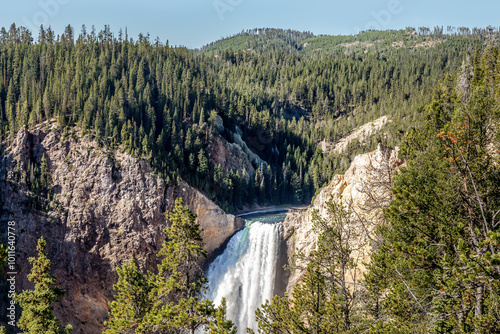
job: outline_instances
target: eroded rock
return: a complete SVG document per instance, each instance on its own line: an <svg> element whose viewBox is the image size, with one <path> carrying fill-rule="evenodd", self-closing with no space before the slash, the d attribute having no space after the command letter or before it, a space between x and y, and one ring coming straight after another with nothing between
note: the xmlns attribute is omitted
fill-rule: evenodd
<svg viewBox="0 0 500 334"><path fill-rule="evenodd" d="M198 221L204 229L204 241L210 256L245 224L243 220L227 214L200 192L183 182L178 187L167 187L164 181L156 175L147 163L122 152L99 148L96 142L87 138L68 137L64 138L55 125L46 125L33 131L21 129L12 144L0 158L0 219L4 231L7 221L16 221L17 237L18 292L32 287L26 276L31 268L27 259L35 254L37 239L41 236L46 237L53 273L57 278L57 282L66 292L61 304L56 305L55 312L63 324L72 323L75 333L101 333L108 309L107 304L112 298L112 286L117 281L116 267L134 257L143 269L154 270L158 261L157 254L165 238L163 230L168 224L165 214L173 205L175 198L180 196L191 210L198 215ZM39 165L44 154L48 162L54 199L46 213L35 209L32 204L32 195L25 180L30 175L29 166Z"/></svg>
<svg viewBox="0 0 500 334"><path fill-rule="evenodd" d="M342 201L345 207L352 211L350 222L356 235L352 243L354 251L352 255L356 260L358 264L357 270L362 273L364 269L363 263L368 262L374 246L374 235L375 227L382 222L382 209L387 206L391 197L390 190L391 181L393 172L401 162L397 158L396 151L386 147L379 145L376 151L356 156L351 165L344 175L336 175L327 187L326 185L315 198L311 207L307 210L299 213L293 212L288 214L283 224L283 237L286 243L288 264L301 266L293 256L294 251L299 251L308 256L316 247L317 235L313 232L312 210L317 210L321 216L326 216L326 202L331 199L336 202ZM290 272L286 291L290 294L294 287L301 279L303 271L297 268Z"/></svg>

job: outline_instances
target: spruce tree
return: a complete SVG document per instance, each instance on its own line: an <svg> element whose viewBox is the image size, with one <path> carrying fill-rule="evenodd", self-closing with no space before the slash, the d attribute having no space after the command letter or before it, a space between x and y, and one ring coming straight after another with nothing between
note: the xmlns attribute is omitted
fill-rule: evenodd
<svg viewBox="0 0 500 334"><path fill-rule="evenodd" d="M145 320L145 328L153 328L160 330L184 329L190 333L194 333L197 328L208 323L209 317L214 313L212 301L201 299L200 295L206 288L207 281L199 264L200 260L205 257L207 253L203 248L200 225L196 223L196 216L185 206L181 198L176 200L174 210L167 215L171 225L165 229L167 237L158 255L162 260L158 267L159 271L155 278L152 291L154 303Z"/></svg>
<svg viewBox="0 0 500 334"><path fill-rule="evenodd" d="M209 324L208 329L208 334L236 334L237 330L234 325L232 321L226 318L226 302L225 298L223 298L219 307L215 311L214 320Z"/></svg>
<svg viewBox="0 0 500 334"><path fill-rule="evenodd" d="M144 317L151 308L152 304L150 299L151 285L147 276L143 275L138 268L135 260L131 260L130 263L124 263L121 267L116 269L119 277L117 283L112 287L116 291L115 300L109 303L110 309L109 313L110 319L103 324L107 327L104 333L109 334L113 334L129 332L134 332L138 327Z"/></svg>
<svg viewBox="0 0 500 334"><path fill-rule="evenodd" d="M46 242L42 236L38 241L37 249L38 253L38 257L31 257L29 260L33 267L31 272L28 276L29 281L34 282L34 290L27 290L15 296L15 300L22 309L22 313L17 325L25 334L46 334L67 333L71 332L71 325L67 325L65 329L61 329L59 320L53 315L53 303L61 298L64 294L64 290L55 285L56 278L50 275L51 262L47 257L45 252Z"/></svg>

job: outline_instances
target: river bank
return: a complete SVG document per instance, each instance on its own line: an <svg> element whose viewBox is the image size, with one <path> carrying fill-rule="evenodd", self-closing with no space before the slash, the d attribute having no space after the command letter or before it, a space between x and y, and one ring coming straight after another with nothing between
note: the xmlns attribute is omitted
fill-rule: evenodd
<svg viewBox="0 0 500 334"><path fill-rule="evenodd" d="M281 213L288 212L297 212L303 210L307 210L311 205L299 205L283 204L285 205L273 206L253 207L250 209L240 210L233 214L237 217L245 218L245 216L263 214Z"/></svg>

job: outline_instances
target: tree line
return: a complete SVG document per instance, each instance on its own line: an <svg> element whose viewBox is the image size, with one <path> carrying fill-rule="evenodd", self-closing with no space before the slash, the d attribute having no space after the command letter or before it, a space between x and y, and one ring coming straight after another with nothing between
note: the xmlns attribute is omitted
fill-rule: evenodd
<svg viewBox="0 0 500 334"><path fill-rule="evenodd" d="M433 90L432 99L424 108L426 122L409 131L402 142L399 157L406 162L394 175L391 184L391 201L382 214L384 221L377 229L372 246L374 250L366 272L361 276L354 257L356 233L350 208L341 202L327 202L326 217L313 212L313 228L318 237L316 248L312 254L296 254L301 258L305 273L301 283L294 288L292 296L274 297L256 312L258 333L496 333L500 327L500 315L498 304L500 293L500 170L500 137L496 127L500 118L500 50L493 42L485 48L469 55L455 74L445 76ZM218 308L199 296L206 282L196 260L205 254L201 245L200 230L193 215L179 201L168 217L172 225L165 230L167 237L159 254L162 260L156 272L142 273L134 261L124 264L118 270L115 300L110 303L110 320L106 323L107 333L130 331L138 333L173 332L191 332L204 325L209 333L234 333L235 327L225 317L225 304ZM16 298L28 315L38 295L50 297L37 302L47 305L47 326L56 324L54 332L64 331L50 314L50 302L60 295L48 273L49 261L43 256L44 240L39 242L39 257L29 262L46 269L33 271L30 280L42 279L33 292L23 292ZM31 315L19 323L30 333L38 318Z"/></svg>
<svg viewBox="0 0 500 334"><path fill-rule="evenodd" d="M223 50L212 54L197 53L183 48L176 48L141 34L134 40L121 31L115 36L108 25L98 32L83 26L78 35L70 25L58 36L49 28L41 27L35 40L27 29L13 25L0 29L0 139L9 142L20 128L55 120L69 136L77 126L87 135L94 137L100 144L122 149L151 163L168 184L175 184L179 176L202 190L225 209L232 211L251 203L307 203L333 175L346 169L354 155L373 149L380 140L389 145L398 143L407 126L422 122L423 116L416 106L428 103L430 89L445 72L457 69L464 53L475 43L473 37L461 36L431 48L388 48L369 53L359 52L340 52L329 54L291 54L280 48L271 48L260 54L242 51ZM231 142L237 132L265 163L254 164L253 171L227 168L214 164L210 149L213 139L219 136ZM388 115L393 121L384 133L352 145L349 155L332 155L317 148L320 140L335 142L356 127L383 115ZM297 41L310 35L295 38L293 32L266 30L258 34L284 37ZM223 120L224 128L217 130L218 117ZM478 41L478 47L483 48L483 40Z"/></svg>

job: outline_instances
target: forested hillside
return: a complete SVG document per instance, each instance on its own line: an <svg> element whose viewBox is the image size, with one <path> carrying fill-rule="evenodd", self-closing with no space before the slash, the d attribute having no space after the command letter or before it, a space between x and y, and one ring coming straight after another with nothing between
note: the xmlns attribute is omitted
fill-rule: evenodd
<svg viewBox="0 0 500 334"><path fill-rule="evenodd" d="M359 269L359 233L353 228L359 221L359 215L352 215L352 208L346 199L326 202L326 214L322 215L315 209L312 214L312 230L318 237L310 255L299 251L294 255L303 261L300 266L305 272L300 283L295 286L291 296L275 297L256 312L260 333L496 333L500 331L500 218L500 137L498 131L500 116L500 53L497 45L491 42L485 50L476 52L466 58L459 71L443 78L433 91L432 101L424 107L426 122L410 131L403 141L398 156L405 162L396 171L389 185L392 199L386 208L376 234L369 241L373 250L365 275L352 276L351 272ZM382 207L387 199L384 194L372 190L370 199Z"/></svg>
<svg viewBox="0 0 500 334"><path fill-rule="evenodd" d="M201 266L208 242L240 228L244 221L226 215L198 191L189 187L181 178L231 212L265 204L308 203L335 174L346 170L356 155L387 145L400 150L379 149L397 162L384 178L375 180L386 188L384 205L368 188L362 189L379 212L376 232L365 231L370 245L357 244L350 204L328 200L325 217L311 207L311 228L291 236L315 235L310 254L297 253L304 274L290 296L276 296L255 313L260 333L494 333L500 328L500 134L500 72L499 31L492 28L476 29L409 28L399 31L368 31L355 36L323 36L278 29L256 29L219 41L199 50L178 48L141 34L136 40L121 31L115 35L110 28L75 31L70 25L58 36L48 27L35 33L14 25L0 29L0 147L2 166L2 204L10 225L18 225L18 247L24 258L38 233L49 237L57 275L63 277L72 308L63 316L77 321L80 333L90 326L98 333L110 309L106 330L111 333L132 329L141 332L196 330L209 322L211 334L236 331L226 317L225 302L217 311L211 301L200 297L206 283ZM14 298L24 309L19 325L37 333L46 328L60 329L50 305L61 292L54 285L44 239L40 239L37 261L29 278L35 284L34 296L55 294L32 305L45 307L41 317L34 316L29 289ZM215 220L214 229L202 232L193 213L178 200L166 223L163 214L174 199L190 192L200 213ZM328 149L368 122L386 119L373 133L351 137L342 151ZM363 274L353 281L346 279L348 270L356 270L355 253L365 246L374 252L363 259ZM117 277L115 300L105 308L112 295L104 296ZM226 164L219 155L227 154L242 159ZM21 258L19 276L25 276L28 261ZM215 253L227 240L215 240L210 251ZM148 259L163 244L157 263ZM44 316L55 326L36 324ZM5 262L5 249L0 246L0 263ZM339 190L348 187L337 176ZM158 236L164 223L166 236ZM95 323L86 322L90 313Z"/></svg>
<svg viewBox="0 0 500 334"><path fill-rule="evenodd" d="M50 29L41 28L36 37L24 28L13 25L0 31L0 138L8 143L20 128L55 119L69 136L76 125L95 137L101 144L123 149L150 162L167 183L174 184L179 176L202 190L230 211L254 203L305 203L337 172L345 170L354 155L374 148L377 142L396 146L408 127L420 124L425 117L418 107L429 102L431 89L446 72L456 72L468 52L483 48L487 40L497 35L492 31L476 29L474 34L440 35L444 42L425 47L393 46L397 38L414 35L408 31L367 33L347 38L315 37L311 34L269 29L252 40L259 45L260 52L235 51L229 50L197 53L183 48L172 48L166 43L141 35L135 41L124 33L113 34L108 25L101 31L83 29L78 34L70 25L59 37ZM216 136L221 136L232 143L236 135L241 134L243 141L264 161L255 164L255 175L245 175L249 171L224 168L214 163L208 149ZM327 154L317 148L321 140L336 142L354 128L386 114L392 121L381 133L366 140L350 142L346 155ZM388 39L387 43L375 43L369 53L362 48L332 52L289 52L313 46L334 45L335 38L341 43ZM220 43L239 43L240 39L253 38L257 33L249 32ZM30 183L40 176L40 166L33 166ZM436 37L414 36L417 40Z"/></svg>
<svg viewBox="0 0 500 334"><path fill-rule="evenodd" d="M301 32L293 30L288 30L265 28L247 30L235 35L211 43L196 51L200 53L211 54L227 50L236 51L244 51L259 54L279 49L288 53L307 54L318 54L329 55L340 52L356 52L361 53L386 51L396 47L415 48L428 47L447 42L460 40L464 38L484 39L495 32L495 28L490 26L485 29L461 27L457 28L447 26L446 33L443 27L437 26L432 29L423 26L417 29L410 27L403 30L393 30L379 31L375 30L363 31L356 35L340 35L336 36L324 35L315 35L310 32Z"/></svg>
<svg viewBox="0 0 500 334"><path fill-rule="evenodd" d="M409 132L401 148L400 157L406 159L407 165L394 180L392 190L395 197L386 212L388 225L380 227L381 244L374 256L368 282L373 291L384 295L380 317L395 321L387 327L398 326L402 332L434 332L497 333L500 327L500 315L498 304L500 293L500 236L499 232L500 182L499 160L500 150L498 123L500 119L499 60L499 46L492 43L484 51L467 58L460 70L455 75L445 77L434 91L432 102L425 107L428 115L426 125Z"/></svg>

